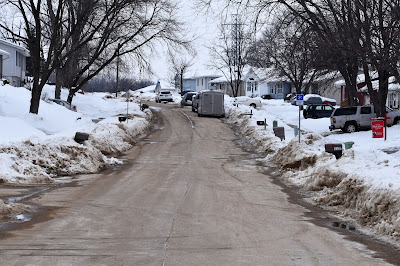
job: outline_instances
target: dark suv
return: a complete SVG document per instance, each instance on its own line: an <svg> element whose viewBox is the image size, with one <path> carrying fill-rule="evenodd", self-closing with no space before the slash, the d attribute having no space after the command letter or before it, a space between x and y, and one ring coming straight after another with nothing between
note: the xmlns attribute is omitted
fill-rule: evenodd
<svg viewBox="0 0 400 266"><path fill-rule="evenodd" d="M328 104L310 104L312 105L308 105L306 109L303 110L303 115L305 119L310 118L315 118L330 117L332 113L335 109L332 105Z"/></svg>

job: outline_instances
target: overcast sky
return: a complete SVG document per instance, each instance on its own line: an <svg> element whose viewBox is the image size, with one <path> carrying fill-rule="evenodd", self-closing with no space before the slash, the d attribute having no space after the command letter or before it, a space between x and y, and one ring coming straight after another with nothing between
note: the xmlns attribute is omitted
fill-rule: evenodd
<svg viewBox="0 0 400 266"><path fill-rule="evenodd" d="M197 53L197 56L194 61L194 65L190 68L190 72L194 72L199 73L206 70L210 60L209 52L206 46L211 44L218 35L219 16L215 8L208 13L203 12L199 12L199 8L191 1L187 0L179 1L180 10L178 12L178 18L185 23L188 30L188 34L196 38L193 43L193 46ZM160 79L167 79L169 68L166 56L166 50L161 47L158 50L158 54L153 56L150 63L154 73L152 80L156 81Z"/></svg>

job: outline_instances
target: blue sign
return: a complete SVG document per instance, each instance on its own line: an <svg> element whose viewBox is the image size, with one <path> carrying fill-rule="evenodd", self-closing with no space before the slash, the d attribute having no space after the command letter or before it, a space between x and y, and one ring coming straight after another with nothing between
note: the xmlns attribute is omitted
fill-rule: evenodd
<svg viewBox="0 0 400 266"><path fill-rule="evenodd" d="M304 104L304 95L302 94L296 94L296 105L299 106L303 106Z"/></svg>

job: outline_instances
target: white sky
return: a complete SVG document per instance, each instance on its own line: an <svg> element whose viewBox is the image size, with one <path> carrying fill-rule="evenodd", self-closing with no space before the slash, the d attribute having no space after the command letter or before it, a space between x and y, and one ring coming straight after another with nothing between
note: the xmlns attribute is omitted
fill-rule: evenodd
<svg viewBox="0 0 400 266"><path fill-rule="evenodd" d="M194 4L193 1L184 0L179 2L180 10L178 10L178 18L186 24L188 34L187 35L194 39L193 46L197 53L197 57L195 58L193 66L190 68L190 72L197 72L207 70L207 66L211 60L207 46L211 44L218 35L219 16L217 13L221 8L210 9L208 13L199 11L199 7ZM167 79L169 68L166 55L167 51L161 47L158 50L158 54L153 56L150 63L154 73L153 79L156 81L160 79Z"/></svg>

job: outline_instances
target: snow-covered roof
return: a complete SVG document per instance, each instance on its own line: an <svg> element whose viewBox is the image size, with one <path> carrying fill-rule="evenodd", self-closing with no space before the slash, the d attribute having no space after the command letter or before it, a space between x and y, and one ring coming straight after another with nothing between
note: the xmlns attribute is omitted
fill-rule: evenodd
<svg viewBox="0 0 400 266"><path fill-rule="evenodd" d="M9 53L8 52L1 49L0 50L0 55L6 55L7 56L11 54Z"/></svg>
<svg viewBox="0 0 400 266"><path fill-rule="evenodd" d="M357 77L357 82L358 84L361 83L365 82L365 74L359 74ZM346 84L344 79L340 79L342 80L339 80L335 82L335 86L339 87L341 86L345 86ZM376 72L371 72L370 75L371 79L375 79L378 78L378 73Z"/></svg>
<svg viewBox="0 0 400 266"><path fill-rule="evenodd" d="M1 39L0 38L0 43L14 48L15 49L19 50L21 52L26 56L29 56L30 55L29 51L25 48L14 43Z"/></svg>
<svg viewBox="0 0 400 266"><path fill-rule="evenodd" d="M388 90L391 91L400 91L400 85L396 80L393 76L389 78ZM379 90L379 81L377 80L373 80L372 83L373 90ZM363 86L365 87L360 88L360 91L365 92L369 91L368 90L367 86Z"/></svg>

